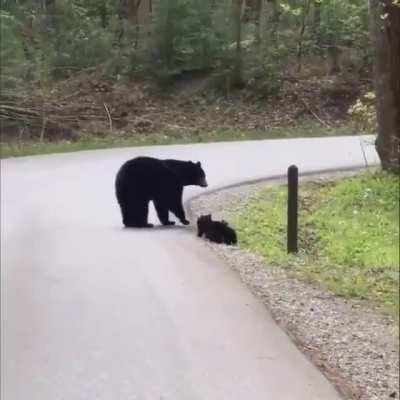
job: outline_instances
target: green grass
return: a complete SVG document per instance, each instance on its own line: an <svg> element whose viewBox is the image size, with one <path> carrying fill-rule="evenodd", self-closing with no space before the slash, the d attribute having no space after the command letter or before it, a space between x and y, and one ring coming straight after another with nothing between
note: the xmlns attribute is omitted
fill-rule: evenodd
<svg viewBox="0 0 400 400"><path fill-rule="evenodd" d="M117 139L112 138L86 137L78 141L73 142L62 140L55 142L44 141L42 142L35 141L15 142L1 142L1 158L17 157L24 156L57 153L71 152L85 150L105 149L109 148L138 146L159 145L176 143L178 142L161 135L148 135L144 137Z"/></svg>
<svg viewBox="0 0 400 400"><path fill-rule="evenodd" d="M272 128L267 131L258 132L254 131L245 132L237 131L217 131L199 134L187 135L177 134L167 135L158 133L137 135L129 138L122 138L106 137L102 138L88 135L75 142L61 141L55 142L43 141L45 142L31 141L27 141L21 142L15 141L1 141L1 158L4 158L53 153L70 152L84 150L100 149L120 147L143 146L156 145L179 144L226 141L251 140L282 138L311 137L326 136L347 135L353 132L347 127L327 129L314 123L308 123L296 127Z"/></svg>
<svg viewBox="0 0 400 400"><path fill-rule="evenodd" d="M345 297L367 300L382 307L391 314L398 316L399 310L399 177L376 171L364 173L356 177L326 184L307 183L300 188L299 223L299 255L286 255L286 204L287 200L286 187L271 188L256 194L249 202L242 213L237 216L236 224L241 246L264 256L268 264L287 267L298 277L322 284L335 293Z"/></svg>

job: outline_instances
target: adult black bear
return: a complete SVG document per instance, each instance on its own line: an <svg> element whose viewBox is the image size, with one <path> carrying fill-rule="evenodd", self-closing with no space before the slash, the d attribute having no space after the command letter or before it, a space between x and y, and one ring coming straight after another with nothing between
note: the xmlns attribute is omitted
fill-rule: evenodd
<svg viewBox="0 0 400 400"><path fill-rule="evenodd" d="M148 223L148 207L149 201L153 201L160 222L164 225L173 225L174 221L169 221L169 210L185 225L189 224L185 216L182 200L183 187L188 185L207 186L206 178L200 162L182 161L169 159L164 160L148 157L137 157L123 164L117 174L115 185L117 199L121 209L123 224L127 227L152 227L153 225Z"/></svg>

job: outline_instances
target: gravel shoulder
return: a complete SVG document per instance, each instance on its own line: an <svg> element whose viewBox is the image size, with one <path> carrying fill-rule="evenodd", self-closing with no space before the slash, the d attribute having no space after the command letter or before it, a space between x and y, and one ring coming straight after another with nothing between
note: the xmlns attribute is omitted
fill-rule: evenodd
<svg viewBox="0 0 400 400"><path fill-rule="evenodd" d="M267 307L277 323L281 326L297 345L339 389L346 399L367 400L399 399L399 362L398 329L394 320L369 305L362 302L341 298L322 288L292 277L284 269L268 266L262 257L234 247L219 245L204 240L204 246L212 249L228 264L239 273L242 280ZM231 221L234 215L254 193L268 186L283 183L277 179L214 192L192 199L187 206L193 223L199 214L213 213L213 218ZM311 180L331 180L355 174L356 170L303 177L300 181Z"/></svg>

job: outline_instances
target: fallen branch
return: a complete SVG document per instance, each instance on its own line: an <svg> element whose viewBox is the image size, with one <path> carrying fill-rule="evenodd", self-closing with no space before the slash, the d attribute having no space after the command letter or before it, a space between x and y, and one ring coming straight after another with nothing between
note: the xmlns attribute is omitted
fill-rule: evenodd
<svg viewBox="0 0 400 400"><path fill-rule="evenodd" d="M103 103L103 104L108 116L110 128L110 133L112 134L113 132L112 119L108 108L106 104L107 103Z"/></svg>
<svg viewBox="0 0 400 400"><path fill-rule="evenodd" d="M40 137L40 142L43 142L47 123L47 119L44 115L43 117L41 130Z"/></svg>
<svg viewBox="0 0 400 400"><path fill-rule="evenodd" d="M332 126L320 118L311 108L303 98L299 96L300 99L303 103L309 112L322 124L328 128L331 128Z"/></svg>

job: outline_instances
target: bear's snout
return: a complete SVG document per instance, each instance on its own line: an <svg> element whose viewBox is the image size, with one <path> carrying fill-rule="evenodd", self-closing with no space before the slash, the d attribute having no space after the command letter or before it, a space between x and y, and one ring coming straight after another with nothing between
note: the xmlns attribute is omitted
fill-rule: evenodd
<svg viewBox="0 0 400 400"><path fill-rule="evenodd" d="M206 187L208 186L208 182L207 184L206 178L202 178L199 183L199 186L202 187Z"/></svg>

